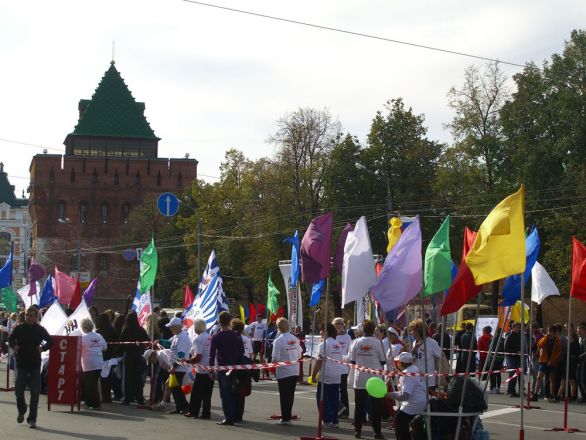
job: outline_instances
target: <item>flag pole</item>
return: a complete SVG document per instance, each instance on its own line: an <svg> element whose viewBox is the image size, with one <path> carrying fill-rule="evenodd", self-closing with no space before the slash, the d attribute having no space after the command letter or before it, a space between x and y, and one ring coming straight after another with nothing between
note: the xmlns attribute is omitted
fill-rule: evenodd
<svg viewBox="0 0 586 440"><path fill-rule="evenodd" d="M467 363L466 370L464 378L464 383L462 389L458 411L458 417L454 440L458 440L461 425L461 421L463 410L463 406L467 384L469 377L472 356L473 344L476 332L479 314L480 300L480 292L477 296L476 311L476 317L473 331L470 340L468 352Z"/></svg>
<svg viewBox="0 0 586 440"><path fill-rule="evenodd" d="M503 307L500 307L497 316L497 324L494 333L487 355L486 359L483 366L482 373L479 380L483 379L486 372L490 372L493 371L494 364L497 356L496 352L498 348L498 343L502 335L498 332L500 323L503 316ZM484 394L490 382L491 373L488 373L486 377L485 383L483 389ZM507 318L508 314L509 309L507 309ZM503 329L504 327L504 320L503 322ZM498 333L498 339L497 336L497 331Z"/></svg>
<svg viewBox="0 0 586 440"><path fill-rule="evenodd" d="M525 360L525 346L526 342L525 331L525 321L524 317L525 309L525 284L524 273L521 273L521 343L521 357L519 378L520 390L520 417L519 440L524 440L524 410L525 408L523 403L524 395L523 391L524 389Z"/></svg>
<svg viewBox="0 0 586 440"><path fill-rule="evenodd" d="M420 292L420 301L421 313L423 325L423 333L422 337L424 350L424 360L425 384L426 390L425 394L426 400L426 413L427 413L425 417L427 429L426 428L427 435L427 439L431 440L431 430L430 417L429 386L428 365L427 361L428 357L427 348L427 325L425 321L424 307L423 292ZM438 377L436 375L436 384L439 383Z"/></svg>

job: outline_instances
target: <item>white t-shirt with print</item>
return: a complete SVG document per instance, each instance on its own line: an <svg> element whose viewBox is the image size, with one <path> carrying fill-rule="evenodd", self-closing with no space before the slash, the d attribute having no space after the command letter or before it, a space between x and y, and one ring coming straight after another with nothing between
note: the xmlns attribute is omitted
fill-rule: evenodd
<svg viewBox="0 0 586 440"><path fill-rule="evenodd" d="M284 333L279 333L273 344L272 359L273 362L289 361L297 361L301 358L302 350L298 338L289 332ZM293 365L281 366L276 368L275 379L282 379L288 377L299 375L299 364L297 363Z"/></svg>
<svg viewBox="0 0 586 440"><path fill-rule="evenodd" d="M81 359L82 371L88 371L101 370L103 366L103 351L105 351L107 347L107 343L101 335L93 331L82 334L82 344Z"/></svg>
<svg viewBox="0 0 586 440"><path fill-rule="evenodd" d="M349 354L352 341L351 337L347 334L342 334L336 336L336 342L340 344L343 354L345 357ZM341 374L349 374L349 367L345 365L339 365Z"/></svg>
<svg viewBox="0 0 586 440"><path fill-rule="evenodd" d="M422 372L435 373L436 371L437 360L439 360L442 355L441 349L436 341L430 337L426 337L425 343L415 344L414 348L411 352L414 360L413 365L417 367ZM428 381L428 386L431 387L436 386L436 376L429 376ZM427 371L425 365L425 346L427 349Z"/></svg>
<svg viewBox="0 0 586 440"><path fill-rule="evenodd" d="M324 357L331 358L337 360L343 360L344 353L342 352L342 348L340 344L336 342L337 341L330 337L326 339L325 343L321 343L318 348L319 358L324 361L319 374L318 381L323 382L326 384L341 384L341 375L340 364L328 359L324 359ZM323 353L325 348L325 354Z"/></svg>
<svg viewBox="0 0 586 440"><path fill-rule="evenodd" d="M409 399L405 401L401 401L399 406L400 410L410 415L415 415L423 413L425 411L426 403L426 399L425 378L418 376L400 376L397 389L410 395ZM420 370L414 365L411 365L402 372L407 373L419 373Z"/></svg>
<svg viewBox="0 0 586 440"><path fill-rule="evenodd" d="M192 357L199 355L201 355L201 358L197 365L204 366L209 366L209 356L211 341L211 336L205 331L195 337L192 345L191 352ZM200 370L196 370L198 374L208 374L207 371Z"/></svg>
<svg viewBox="0 0 586 440"><path fill-rule="evenodd" d="M350 360L357 365L374 369L382 369L384 364L386 363L386 357L383 351L382 341L376 337L366 336L355 340L352 346L350 357ZM354 376L353 389L365 389L366 381L370 378L375 376L374 374L356 370Z"/></svg>

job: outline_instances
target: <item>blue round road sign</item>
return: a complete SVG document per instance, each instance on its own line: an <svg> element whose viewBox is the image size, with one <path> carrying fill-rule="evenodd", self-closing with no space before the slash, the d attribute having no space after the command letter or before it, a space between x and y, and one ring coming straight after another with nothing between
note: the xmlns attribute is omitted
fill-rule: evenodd
<svg viewBox="0 0 586 440"><path fill-rule="evenodd" d="M162 215L167 216L174 216L178 211L180 202L176 196L173 193L167 192L161 194L158 198L157 202L157 206Z"/></svg>

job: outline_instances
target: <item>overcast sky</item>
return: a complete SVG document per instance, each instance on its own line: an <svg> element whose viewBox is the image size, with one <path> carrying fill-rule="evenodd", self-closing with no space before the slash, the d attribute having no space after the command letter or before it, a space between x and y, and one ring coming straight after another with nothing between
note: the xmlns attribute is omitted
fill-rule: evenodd
<svg viewBox="0 0 586 440"><path fill-rule="evenodd" d="M364 145L372 118L388 99L403 97L406 105L425 115L429 138L448 142L451 136L442 126L452 118L445 95L451 86L461 84L466 66L485 64L480 60L280 22L175 0L27 1L0 1L0 56L2 68L0 87L0 139L38 145L39 148L0 140L1 160L19 194L28 184L28 169L32 156L47 147L52 154L63 150L63 141L77 123L79 99L90 98L110 63L114 39L116 66L136 99L146 103L145 115L159 138L160 157L182 157L187 153L199 161L199 175L211 182L219 173L219 165L227 148L239 148L251 159L274 154L274 147L265 141L275 129L277 118L300 107L327 108L341 123L345 132L355 134ZM217 4L270 15L523 64L532 60L539 64L561 50L571 31L586 24L586 5L583 0L423 1L318 1L218 0ZM502 65L508 77L522 70L517 67Z"/></svg>

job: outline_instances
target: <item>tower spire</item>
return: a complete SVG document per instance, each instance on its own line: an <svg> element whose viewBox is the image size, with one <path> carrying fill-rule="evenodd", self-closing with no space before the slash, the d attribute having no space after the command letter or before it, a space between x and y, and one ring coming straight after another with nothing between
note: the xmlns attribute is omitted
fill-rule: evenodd
<svg viewBox="0 0 586 440"><path fill-rule="evenodd" d="M115 41L112 41L112 53L111 64L114 65L115 63Z"/></svg>

